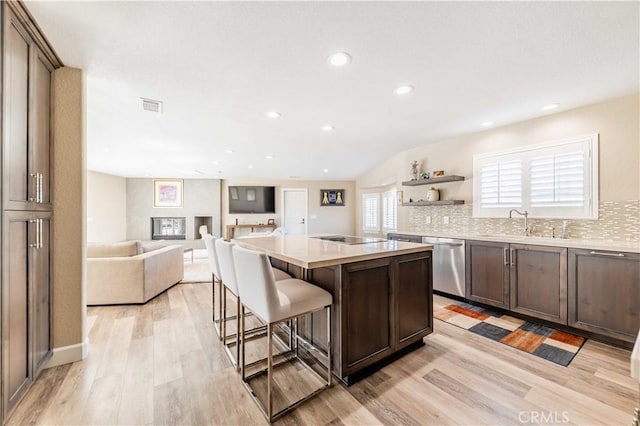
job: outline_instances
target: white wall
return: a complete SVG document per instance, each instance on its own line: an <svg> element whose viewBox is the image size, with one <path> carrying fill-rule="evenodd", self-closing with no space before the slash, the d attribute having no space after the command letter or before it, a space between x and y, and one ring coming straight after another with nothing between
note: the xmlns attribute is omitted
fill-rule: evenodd
<svg viewBox="0 0 640 426"><path fill-rule="evenodd" d="M227 224L235 224L236 218L240 224L259 223L267 223L268 219L275 219L276 226L281 224L282 202L282 188L306 188L308 192L308 234L330 233L354 235L355 229L356 193L354 181L309 181L287 180L223 180L221 193L222 215L222 223L223 235ZM276 186L276 214L228 214L228 186L251 186ZM345 189L344 206L321 206L320 189Z"/></svg>
<svg viewBox="0 0 640 426"><path fill-rule="evenodd" d="M87 242L112 242L121 241L127 239L126 230L126 178L92 171L87 171Z"/></svg>
<svg viewBox="0 0 640 426"><path fill-rule="evenodd" d="M127 225L127 239L151 240L151 217L186 217L186 240L201 239L194 227L194 216L212 216L212 229L208 231L215 236L220 236L220 179L183 179L183 207L177 208L154 208L154 179L140 178L126 178L127 211L126 215Z"/></svg>
<svg viewBox="0 0 640 426"><path fill-rule="evenodd" d="M455 174L465 176L465 182L437 185L441 192L441 199L460 199L471 205L473 201L473 155L509 148L557 140L579 135L598 133L600 137L599 170L599 201L613 201L638 200L640 196L640 168L639 93L584 107L543 116L539 118L418 147L400 153L369 171L356 180L358 207L356 218L358 233L361 229L360 210L361 193L369 188L385 184L390 184L403 191L405 203L411 197L424 200L429 186L401 187L401 181L410 180L411 162L417 160L425 171L444 170L447 175ZM417 207L399 207L398 212L399 230L407 229L410 210Z"/></svg>

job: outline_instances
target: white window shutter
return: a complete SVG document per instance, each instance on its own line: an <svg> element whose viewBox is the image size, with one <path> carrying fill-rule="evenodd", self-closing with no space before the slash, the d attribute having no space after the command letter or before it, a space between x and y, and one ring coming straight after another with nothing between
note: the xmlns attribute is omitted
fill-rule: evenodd
<svg viewBox="0 0 640 426"><path fill-rule="evenodd" d="M512 150L474 156L474 200L473 207L474 217L506 217L510 208L521 208L528 211L531 217L558 218L597 219L598 213L598 135L594 134L550 143L532 145Z"/></svg>
<svg viewBox="0 0 640 426"><path fill-rule="evenodd" d="M509 160L486 163L480 167L480 203L483 208L516 207L520 207L522 203L522 160Z"/></svg>
<svg viewBox="0 0 640 426"><path fill-rule="evenodd" d="M382 195L382 225L383 231L395 231L397 228L397 194L395 189L390 191L384 192Z"/></svg>
<svg viewBox="0 0 640 426"><path fill-rule="evenodd" d="M362 229L366 232L377 232L380 230L379 209L379 201L380 197L378 193L366 193L362 195Z"/></svg>

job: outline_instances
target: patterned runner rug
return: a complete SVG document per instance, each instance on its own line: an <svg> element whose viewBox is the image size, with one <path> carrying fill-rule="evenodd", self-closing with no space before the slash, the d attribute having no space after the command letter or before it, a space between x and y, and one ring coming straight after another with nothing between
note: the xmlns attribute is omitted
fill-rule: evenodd
<svg viewBox="0 0 640 426"><path fill-rule="evenodd" d="M460 302L449 305L434 313L434 317L441 320L480 335L532 354L563 366L567 367L587 339L582 337L545 326L536 324L487 309Z"/></svg>

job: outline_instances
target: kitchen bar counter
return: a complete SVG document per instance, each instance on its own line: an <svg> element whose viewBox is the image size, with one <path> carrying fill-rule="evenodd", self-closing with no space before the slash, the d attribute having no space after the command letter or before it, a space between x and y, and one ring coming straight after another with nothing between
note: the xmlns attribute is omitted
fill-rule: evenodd
<svg viewBox="0 0 640 426"><path fill-rule="evenodd" d="M322 240L314 237L300 236L275 236L269 237L242 238L233 241L244 247L266 252L270 256L300 267L307 269L336 265L400 255L428 251L432 249L432 245L419 244L397 241L385 241L362 244L347 244L331 241Z"/></svg>
<svg viewBox="0 0 640 426"><path fill-rule="evenodd" d="M264 251L270 256L273 265L288 272L293 276L315 284L331 293L333 298L331 341L334 375L349 385L417 347L424 345L423 338L433 331L432 276L431 245L393 241L372 242L364 244L348 244L300 236L274 236L236 239L235 243L247 248ZM325 315L314 315L298 324L298 333L324 351L327 347L326 319Z"/></svg>

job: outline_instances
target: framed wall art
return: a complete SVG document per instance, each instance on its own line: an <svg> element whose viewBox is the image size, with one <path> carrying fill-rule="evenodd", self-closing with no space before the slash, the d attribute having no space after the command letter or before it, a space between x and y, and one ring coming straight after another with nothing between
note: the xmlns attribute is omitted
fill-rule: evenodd
<svg viewBox="0 0 640 426"><path fill-rule="evenodd" d="M321 202L321 206L344 206L344 189L320 189Z"/></svg>
<svg viewBox="0 0 640 426"><path fill-rule="evenodd" d="M154 208L179 208L183 207L183 180L154 179Z"/></svg>

